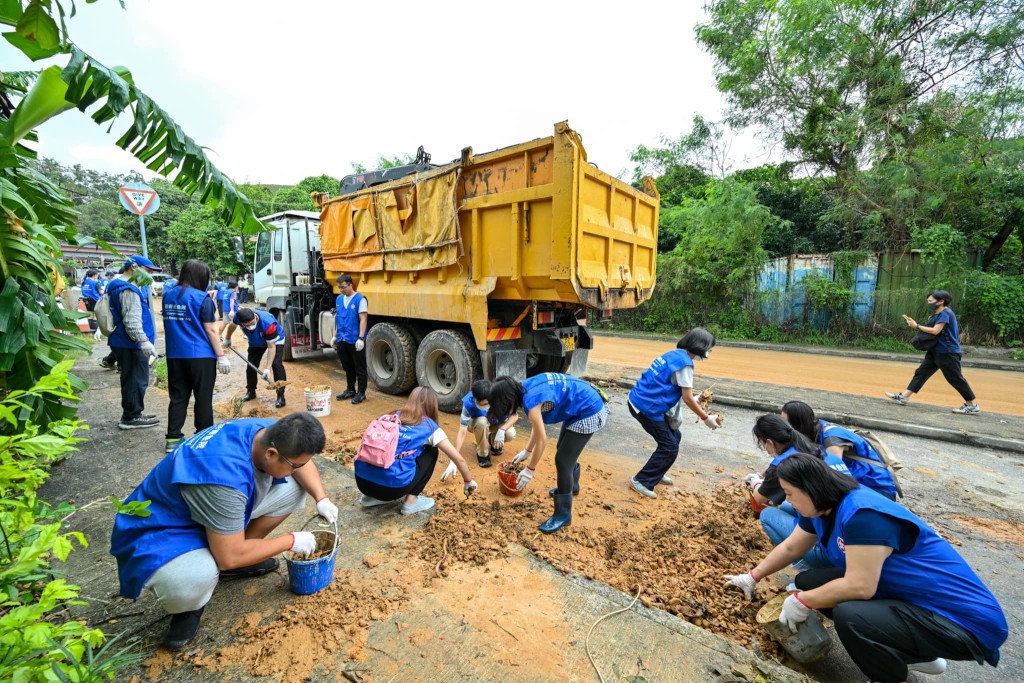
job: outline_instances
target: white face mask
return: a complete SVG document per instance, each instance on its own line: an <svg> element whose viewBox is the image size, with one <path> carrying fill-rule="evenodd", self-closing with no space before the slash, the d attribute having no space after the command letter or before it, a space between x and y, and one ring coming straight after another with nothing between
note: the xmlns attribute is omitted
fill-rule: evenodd
<svg viewBox="0 0 1024 683"><path fill-rule="evenodd" d="M484 412L487 412L489 408L489 404L485 404L475 403L476 408Z"/></svg>
<svg viewBox="0 0 1024 683"><path fill-rule="evenodd" d="M254 324L250 326L244 326L244 329L250 332L254 331L258 325Z"/></svg>

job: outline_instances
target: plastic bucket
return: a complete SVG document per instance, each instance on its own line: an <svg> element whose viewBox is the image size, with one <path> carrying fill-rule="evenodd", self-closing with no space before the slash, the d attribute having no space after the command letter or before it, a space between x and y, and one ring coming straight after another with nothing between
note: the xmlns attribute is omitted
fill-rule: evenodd
<svg viewBox="0 0 1024 683"><path fill-rule="evenodd" d="M775 597L760 609L756 616L756 621L768 631L797 662L810 663L823 658L832 646L832 641L822 622L820 615L813 610L806 621L800 624L796 633L791 632L787 626L778 620L785 600L789 597L789 593L784 593Z"/></svg>
<svg viewBox="0 0 1024 683"><path fill-rule="evenodd" d="M499 486L499 490L505 495L511 497L517 497L522 493L522 489L517 488L517 479L518 473L513 470L511 460L500 464L497 471Z"/></svg>
<svg viewBox="0 0 1024 683"><path fill-rule="evenodd" d="M309 595L317 592L328 586L333 578L338 540L336 524L335 531L315 531L311 532L318 538L318 548L322 539L331 539L327 542L333 542L333 547L330 554L313 560L301 560L291 559L288 552L284 554L288 572L290 590L294 593L300 595Z"/></svg>
<svg viewBox="0 0 1024 683"><path fill-rule="evenodd" d="M333 390L328 386L305 387L304 392L307 412L318 417L322 417L330 415L331 411L331 394Z"/></svg>

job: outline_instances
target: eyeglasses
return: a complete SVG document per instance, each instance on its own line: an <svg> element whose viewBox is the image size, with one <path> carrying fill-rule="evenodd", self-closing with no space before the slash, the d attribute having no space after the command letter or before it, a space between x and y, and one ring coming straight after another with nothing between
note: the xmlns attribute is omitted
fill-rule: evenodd
<svg viewBox="0 0 1024 683"><path fill-rule="evenodd" d="M308 460L300 464L296 464L287 457L278 449L278 456L294 470L296 470L302 467L310 461ZM270 446L276 449L276 445L271 441Z"/></svg>

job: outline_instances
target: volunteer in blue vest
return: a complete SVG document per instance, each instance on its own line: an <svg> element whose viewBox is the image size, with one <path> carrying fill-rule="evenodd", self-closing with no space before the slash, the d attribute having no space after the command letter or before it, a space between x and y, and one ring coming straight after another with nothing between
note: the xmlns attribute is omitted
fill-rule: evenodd
<svg viewBox="0 0 1024 683"><path fill-rule="evenodd" d="M223 298L220 303L221 311L221 319L229 322L233 320L238 310L238 304L237 283L229 283L223 291ZM229 323L223 323L225 327Z"/></svg>
<svg viewBox="0 0 1024 683"><path fill-rule="evenodd" d="M489 414L489 399L492 383L487 380L477 380L472 384L470 392L463 397L460 419L460 428L455 441L455 449L461 453L462 446L469 431L474 432L477 460L480 467L487 468L492 465L491 454L500 455L506 440L514 438L516 434L513 426L518 420L517 412L503 420ZM450 464L443 478L455 474Z"/></svg>
<svg viewBox="0 0 1024 683"><path fill-rule="evenodd" d="M351 399L351 404L359 404L365 400L368 379L365 340L367 330L368 306L366 298L355 291L352 276L343 273L337 279L339 294L336 299L336 335L333 344L346 375L347 386L344 392L336 396L337 401Z"/></svg>
<svg viewBox="0 0 1024 683"><path fill-rule="evenodd" d="M898 497L896 483L891 472L887 468L882 458L866 440L849 429L818 419L810 405L800 401L789 401L782 407L781 415L793 428L828 452L843 459L851 475L860 483L894 500Z"/></svg>
<svg viewBox="0 0 1024 683"><path fill-rule="evenodd" d="M118 427L126 430L152 427L158 424L157 416L144 413L144 400L149 381L149 359L157 356L155 347L156 335L155 326L148 300L142 289L129 281L140 268L146 272L157 272L161 271L145 256L137 255L126 258L124 273L110 283L106 289L115 324L115 330L108 341L121 372L120 379L122 402L122 414Z"/></svg>
<svg viewBox="0 0 1024 683"><path fill-rule="evenodd" d="M554 500L554 514L538 527L542 533L549 534L571 524L573 495L578 495L580 474L579 457L593 435L605 426L610 410L606 398L589 383L568 375L556 373L544 373L526 379L521 383L511 377L499 377L493 383L489 402L490 410L496 415L514 415L521 406L526 413L531 427L531 436L525 448L513 458L513 463L525 465L517 479L517 486L521 490L529 484L545 452L547 441L545 424L561 424L554 457L558 485L549 491Z"/></svg>
<svg viewBox="0 0 1024 683"><path fill-rule="evenodd" d="M719 428L718 416L703 411L693 394L694 362L707 358L715 344L715 337L705 329L697 327L690 331L680 339L675 349L657 358L641 376L628 396L628 405L630 413L656 442L656 447L645 465L631 480L630 488L647 498L658 498L653 488L660 483L671 485L672 481L667 473L678 457L682 432L667 423L665 414L682 401L711 431Z"/></svg>
<svg viewBox="0 0 1024 683"><path fill-rule="evenodd" d="M108 347L110 350L108 354L99 362L100 367L106 369L120 371L120 369L117 365L117 360L108 338ZM118 269L116 275L111 271L107 271L108 282L104 287L104 293L106 293L110 283L119 275L123 274L125 270L123 266Z"/></svg>
<svg viewBox="0 0 1024 683"><path fill-rule="evenodd" d="M221 277L216 277L214 284L215 292L214 296L217 304L220 320L225 320L225 315L226 311L223 307L223 303L227 295L227 291L228 287ZM231 321L230 316L226 320Z"/></svg>
<svg viewBox="0 0 1024 683"><path fill-rule="evenodd" d="M318 420L307 413L295 413L280 419L243 419L218 424L192 436L155 466L125 502L150 501L148 517L117 513L111 538L111 553L117 560L121 596L135 600L147 589L152 591L161 607L172 615L163 645L178 650L193 640L199 631L200 618L220 578L259 576L278 569L277 554L288 551L308 556L317 548L313 533L302 531L266 538L288 516L305 508L307 494L315 500L317 513L333 524L339 509L328 499L313 458L325 448L325 434Z"/></svg>
<svg viewBox="0 0 1024 683"><path fill-rule="evenodd" d="M101 296L105 293L106 287L109 283L115 276L115 272L111 270L107 270L104 274L104 277L97 280L97 290Z"/></svg>
<svg viewBox="0 0 1024 683"><path fill-rule="evenodd" d="M937 336L935 346L927 351L907 388L901 392L886 392L887 397L902 405L907 405L914 394L920 392L926 382L937 371L941 371L944 378L961 396L965 402L959 407L951 411L955 414L973 414L981 412L975 395L962 373L961 362L962 350L960 342L960 331L957 317L951 308L952 302L951 294L945 290L936 290L927 295L926 304L932 312L926 324L922 325L907 315L902 316L907 325L915 331Z"/></svg>
<svg viewBox="0 0 1024 683"><path fill-rule="evenodd" d="M358 453L353 465L357 488L361 493L360 506L370 507L402 501L401 514L408 515L433 509L435 502L433 498L420 495L433 475L440 452L445 454L464 479L464 494L467 498L478 488L465 461L448 439L446 433L439 427L438 401L436 391L427 387L415 387L397 415L400 421L394 462L387 469L363 460Z"/></svg>
<svg viewBox="0 0 1024 683"><path fill-rule="evenodd" d="M170 277L164 282L162 291L165 296L178 286L179 282L176 278Z"/></svg>
<svg viewBox="0 0 1024 683"><path fill-rule="evenodd" d="M180 273L180 286L165 291L162 301L162 313L165 335L168 390L170 399L166 437L166 452L170 452L184 440L182 429L186 420L189 401L194 397L194 426L196 434L214 424L213 394L217 371L227 375L232 367L221 345L214 302L206 295L206 288L211 276L210 268L202 261L191 259L183 264Z"/></svg>
<svg viewBox="0 0 1024 683"><path fill-rule="evenodd" d="M740 588L750 597L757 582L779 571L817 545L834 567L803 572L796 576L795 589L785 602L779 619L794 632L815 608L835 622L836 633L854 662L871 681L893 683L907 680L909 670L936 675L946 670L947 660L971 660L996 666L1009 629L998 600L951 545L909 510L826 466L820 459L799 453L778 464L777 474L789 501L799 513L799 522L790 535L750 572L727 577L728 584Z"/></svg>
<svg viewBox="0 0 1024 683"><path fill-rule="evenodd" d="M95 306L101 295L97 278L99 272L94 269L88 269L82 283L81 290L81 297L84 302L86 310L91 314L95 310Z"/></svg>
<svg viewBox="0 0 1024 683"><path fill-rule="evenodd" d="M284 333L277 319L266 311L243 308L238 311L227 327L222 345L231 347L231 338L236 328L240 326L248 341L248 362L246 373L247 392L241 399L246 402L255 399L258 377L270 378L269 367L273 369L274 382L284 382L287 378L283 363ZM276 407L284 407L286 404L284 387L278 387L277 391ZM252 366L259 368L259 374L254 370Z"/></svg>

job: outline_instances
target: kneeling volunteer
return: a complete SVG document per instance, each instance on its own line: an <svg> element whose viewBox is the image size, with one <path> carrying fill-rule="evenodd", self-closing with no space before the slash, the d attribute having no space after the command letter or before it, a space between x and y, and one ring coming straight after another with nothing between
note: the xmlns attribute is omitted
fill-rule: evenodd
<svg viewBox="0 0 1024 683"><path fill-rule="evenodd" d="M317 419L307 413L295 413L276 421L265 419L244 419L215 425L186 440L152 470L126 501L151 501L148 518L120 513L115 518L110 554L116 556L122 596L136 600L145 588L153 591L160 606L173 616L163 644L170 649L181 649L198 634L200 618L220 578L258 576L277 569L277 554L289 550L308 556L316 548L314 534L302 531L269 539L268 535L291 513L303 509L307 493L315 499L317 512L331 523L337 520L337 507L327 498L313 457L324 449L326 435Z"/></svg>

